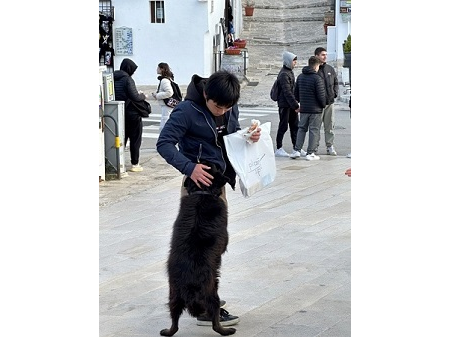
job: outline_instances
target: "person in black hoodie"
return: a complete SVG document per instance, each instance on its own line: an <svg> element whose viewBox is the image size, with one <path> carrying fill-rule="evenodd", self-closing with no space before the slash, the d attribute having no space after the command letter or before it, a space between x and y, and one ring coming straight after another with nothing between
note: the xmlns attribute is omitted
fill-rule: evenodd
<svg viewBox="0 0 450 337"><path fill-rule="evenodd" d="M279 112L279 123L276 138L276 147L275 156L280 157L287 157L290 155L282 148L284 135L289 127L290 131L290 136L293 147L293 155L297 149L295 148L298 126L298 119L299 105L294 96L295 78L293 70L297 63L297 56L291 52L285 51L283 54L283 65L277 77L278 85L280 89L280 93L277 99L277 103Z"/></svg>
<svg viewBox="0 0 450 337"><path fill-rule="evenodd" d="M130 170L132 172L139 172L144 170L139 163L140 149L142 141L142 133L143 129L142 118L137 110L134 109L132 105L125 105L125 138L124 143L126 147L128 138L130 141L130 154L132 166ZM124 58L120 66L120 70L114 71L115 100L120 101L126 101L129 99L133 101L143 101L148 97L142 92L138 92L134 81L131 76L133 75L138 67L131 59Z"/></svg>
<svg viewBox="0 0 450 337"><path fill-rule="evenodd" d="M315 154L318 148L320 139L320 130L322 122L322 111L326 104L326 96L323 79L317 73L320 63L320 59L315 56L311 56L308 61L308 66L303 67L302 72L297 78L294 94L296 99L300 104L300 117L298 125L298 132L296 140L296 144L297 152L291 154L291 158L295 159L301 156L300 152L303 146L306 134L309 128L309 137L307 151L306 160L317 160L321 158Z"/></svg>
<svg viewBox="0 0 450 337"><path fill-rule="evenodd" d="M158 153L171 165L183 174L181 196L187 195L187 191L183 185L187 175L198 185L203 184L210 187L212 176L208 171L209 167L199 162L203 160L213 163L223 171L225 176L229 178L231 187L235 190L236 174L228 159L224 143L223 136L233 133L241 129L239 122L239 112L237 104L240 96L240 83L236 76L226 71L218 71L207 78L203 78L197 75L193 75L184 100L175 107L161 132L156 145ZM239 323L239 317L231 315L221 307L220 314L220 322L224 327ZM197 325L211 325L211 319L203 316L197 318ZM259 141L261 129L259 127L250 139L254 142ZM224 185L220 197L227 203Z"/></svg>

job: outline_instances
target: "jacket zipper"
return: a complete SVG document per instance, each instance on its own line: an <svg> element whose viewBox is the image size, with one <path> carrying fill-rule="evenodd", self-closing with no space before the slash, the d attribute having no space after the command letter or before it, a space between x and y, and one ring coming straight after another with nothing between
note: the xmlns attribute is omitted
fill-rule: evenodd
<svg viewBox="0 0 450 337"><path fill-rule="evenodd" d="M204 112L198 109L192 104L191 104L193 108L200 112L203 116L208 125L213 132L214 133L216 146L221 150L221 156L225 166L225 168L222 173L223 174L225 173L226 169L227 166L226 161L223 156L222 148L218 143L218 135L216 131L209 122L208 119L204 113ZM200 144L199 149L199 155L197 156L197 160L199 164L202 152L202 144Z"/></svg>

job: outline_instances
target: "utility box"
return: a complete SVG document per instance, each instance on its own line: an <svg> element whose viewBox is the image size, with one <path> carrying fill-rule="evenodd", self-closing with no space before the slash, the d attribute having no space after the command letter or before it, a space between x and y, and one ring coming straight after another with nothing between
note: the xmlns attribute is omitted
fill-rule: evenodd
<svg viewBox="0 0 450 337"><path fill-rule="evenodd" d="M125 117L124 113L125 109L125 101L112 101L104 103L104 118L103 116L104 124L105 164L106 180L119 179L127 175L125 165L125 154L124 156L125 149L124 145L125 129ZM118 140L119 144L116 143L116 137L120 137Z"/></svg>
<svg viewBox="0 0 450 337"><path fill-rule="evenodd" d="M104 102L108 102L113 101L115 100L114 83L113 73L108 73L104 72L103 75L103 80L104 98Z"/></svg>

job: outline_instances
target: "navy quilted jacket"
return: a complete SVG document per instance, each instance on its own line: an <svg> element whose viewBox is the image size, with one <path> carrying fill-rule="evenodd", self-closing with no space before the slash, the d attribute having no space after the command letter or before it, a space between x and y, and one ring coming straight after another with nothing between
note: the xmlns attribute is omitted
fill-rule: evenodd
<svg viewBox="0 0 450 337"><path fill-rule="evenodd" d="M296 84L294 92L295 98L299 101L300 105L300 113L318 114L323 112L322 111L326 104L326 93L323 79L317 74L313 68L309 66L305 66L302 70L302 72L297 78Z"/></svg>

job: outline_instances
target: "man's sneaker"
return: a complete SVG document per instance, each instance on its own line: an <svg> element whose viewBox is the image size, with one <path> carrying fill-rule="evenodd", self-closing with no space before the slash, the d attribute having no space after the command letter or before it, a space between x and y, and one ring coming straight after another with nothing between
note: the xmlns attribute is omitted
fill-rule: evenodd
<svg viewBox="0 0 450 337"><path fill-rule="evenodd" d="M222 308L220 310L220 322L222 326L231 326L237 324L240 320L238 316L234 316L229 314L229 312ZM202 326L212 326L212 322L210 318L209 319L206 315L202 315L198 317L197 318L197 325Z"/></svg>
<svg viewBox="0 0 450 337"><path fill-rule="evenodd" d="M310 161L314 160L318 160L321 158L313 153L310 154L306 155L306 160Z"/></svg>
<svg viewBox="0 0 450 337"><path fill-rule="evenodd" d="M302 148L300 151L300 152L296 150L292 150L294 151L290 154L290 158L295 159L301 157L305 157L307 155L306 150L305 152Z"/></svg>
<svg viewBox="0 0 450 337"><path fill-rule="evenodd" d="M136 165L132 165L131 169L129 170L132 172L139 172L143 171L143 167L141 165L137 164Z"/></svg>
<svg viewBox="0 0 450 337"><path fill-rule="evenodd" d="M329 155L336 156L337 154L335 150L333 145L329 147L327 147L327 154Z"/></svg>
<svg viewBox="0 0 450 337"><path fill-rule="evenodd" d="M351 153L348 153L350 154L346 154L348 155L345 157L350 158L351 158Z"/></svg>
<svg viewBox="0 0 450 337"><path fill-rule="evenodd" d="M282 148L280 148L275 151L275 156L278 157L289 157L289 154Z"/></svg>

